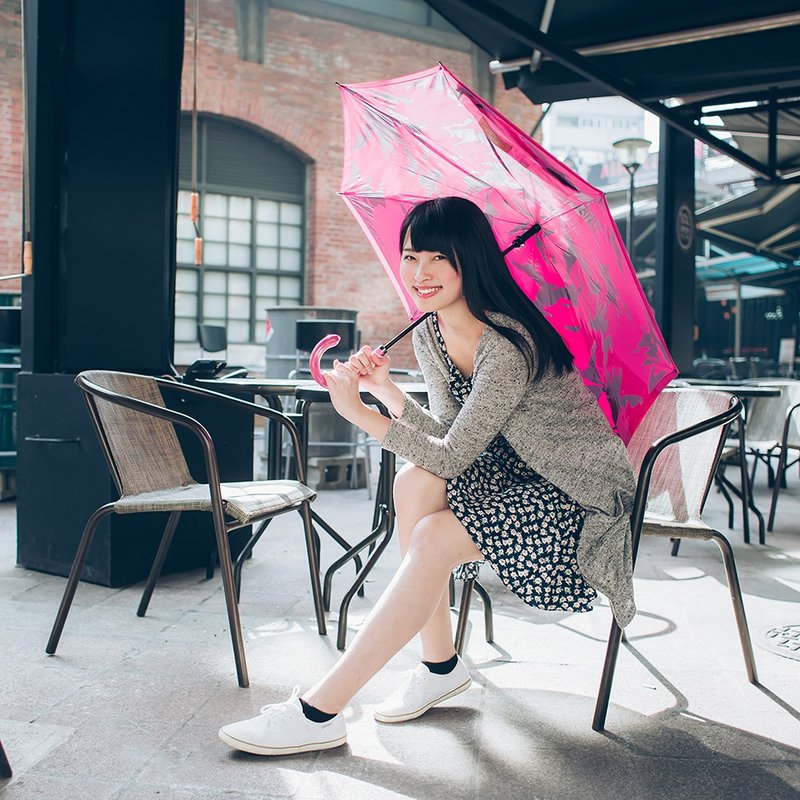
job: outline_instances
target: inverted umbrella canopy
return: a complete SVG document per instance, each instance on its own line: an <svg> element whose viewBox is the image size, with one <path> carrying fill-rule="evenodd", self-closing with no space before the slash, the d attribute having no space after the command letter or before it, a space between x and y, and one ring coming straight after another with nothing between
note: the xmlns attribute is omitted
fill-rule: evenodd
<svg viewBox="0 0 800 800"><path fill-rule="evenodd" d="M412 320L421 314L400 280L399 230L406 213L418 202L435 197L454 195L471 199L486 213L502 250L537 223L541 230L505 257L513 278L564 339L587 386L593 392L615 431L627 443L657 394L677 373L611 216L603 194L569 169L456 78L442 64L431 69L395 79L340 86L345 122L345 153L341 195L372 244Z"/></svg>

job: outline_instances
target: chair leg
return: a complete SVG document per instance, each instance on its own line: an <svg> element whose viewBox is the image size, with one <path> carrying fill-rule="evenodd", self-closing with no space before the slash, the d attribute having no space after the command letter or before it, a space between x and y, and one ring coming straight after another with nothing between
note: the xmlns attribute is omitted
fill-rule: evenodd
<svg viewBox="0 0 800 800"><path fill-rule="evenodd" d="M234 580L228 533L223 517L217 518L216 514L212 512L221 575L232 644L239 686L245 688L249 686L249 679Z"/></svg>
<svg viewBox="0 0 800 800"><path fill-rule="evenodd" d="M725 499L728 506L728 528L732 529L734 525L734 504L725 484L721 472L718 472L715 478L715 483L718 489Z"/></svg>
<svg viewBox="0 0 800 800"><path fill-rule="evenodd" d="M95 511L87 522L74 559L61 602L46 648L46 653L50 655L55 653L80 578L97 526L103 519L114 511L114 503L108 503Z"/></svg>
<svg viewBox="0 0 800 800"><path fill-rule="evenodd" d="M599 732L604 730L612 685L615 667L623 632L616 621L612 621L600 685L592 723L592 729Z"/></svg>
<svg viewBox="0 0 800 800"><path fill-rule="evenodd" d="M8 758L0 741L0 778L11 778L13 775L12 769Z"/></svg>
<svg viewBox="0 0 800 800"><path fill-rule="evenodd" d="M729 590L732 602L748 679L753 685L758 683L757 671L743 603L742 594L735 563L733 552L729 542L722 534L714 530L712 538L718 546L721 552L726 573Z"/></svg>
<svg viewBox="0 0 800 800"><path fill-rule="evenodd" d="M674 538L676 539L671 539L672 544L671 551L671 556L677 557L680 545L681 540L678 538Z"/></svg>
<svg viewBox="0 0 800 800"><path fill-rule="evenodd" d="M144 617L157 581L161 573L166 556L171 545L178 522L181 515L180 511L173 511L170 515L149 575L146 587L142 596L137 612L137 616Z"/></svg>
<svg viewBox="0 0 800 800"><path fill-rule="evenodd" d="M785 480L787 453L788 448L784 446L781 450L778 463L777 472L777 479L774 481L769 515L768 519L767 528L769 532L773 532L774 523L779 492L782 484Z"/></svg>
<svg viewBox="0 0 800 800"><path fill-rule="evenodd" d="M465 636L475 579L468 579L464 581L456 631L454 642L454 648L459 655L462 655L465 641Z"/></svg>
<svg viewBox="0 0 800 800"><path fill-rule="evenodd" d="M326 635L326 626L320 577L318 551L315 542L315 534L309 502L307 501L302 503L300 511L303 521L311 583L313 599L319 634Z"/></svg>
<svg viewBox="0 0 800 800"><path fill-rule="evenodd" d="M488 643L494 643L493 625L492 604L491 598L485 588L475 579L474 588L480 597L483 605L484 613L485 637Z"/></svg>

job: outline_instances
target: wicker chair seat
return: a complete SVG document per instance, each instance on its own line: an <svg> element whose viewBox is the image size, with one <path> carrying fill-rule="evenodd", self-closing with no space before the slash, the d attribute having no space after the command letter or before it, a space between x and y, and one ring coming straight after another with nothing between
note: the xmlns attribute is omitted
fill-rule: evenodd
<svg viewBox="0 0 800 800"><path fill-rule="evenodd" d="M220 483L224 512L244 525L280 510L299 506L304 500L312 500L317 493L300 482L289 480L273 480L257 482ZM212 511L209 484L192 483L183 487L124 496L115 503L114 511L119 514L166 511Z"/></svg>

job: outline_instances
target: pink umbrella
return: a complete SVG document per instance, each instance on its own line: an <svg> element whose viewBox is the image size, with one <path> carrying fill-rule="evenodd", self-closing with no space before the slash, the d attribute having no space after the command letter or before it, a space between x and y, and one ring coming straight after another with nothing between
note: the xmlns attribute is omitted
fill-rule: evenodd
<svg viewBox="0 0 800 800"><path fill-rule="evenodd" d="M340 87L345 120L345 157L341 194L371 242L412 320L421 314L399 278L398 234L403 219L414 203L437 196L456 195L471 199L487 213L500 246L508 250L506 261L515 280L564 339L587 386L593 392L617 434L627 443L658 393L677 373L611 216L603 193L565 166L449 72L443 65L401 78Z"/></svg>

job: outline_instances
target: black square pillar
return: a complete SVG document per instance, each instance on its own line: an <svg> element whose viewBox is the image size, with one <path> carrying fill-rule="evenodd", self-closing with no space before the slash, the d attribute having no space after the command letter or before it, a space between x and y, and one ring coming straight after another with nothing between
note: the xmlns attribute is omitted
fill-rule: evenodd
<svg viewBox="0 0 800 800"><path fill-rule="evenodd" d="M60 573L68 568L88 512L114 498L114 491L79 392L73 383L74 374L85 369L110 369L156 375L172 372L178 139L184 36L184 0L138 0L132 4L102 0L23 0L31 211L27 223L33 243L33 275L23 279L22 316L22 367L18 411L18 558L26 566ZM117 584L139 579L157 533L132 519L107 524L99 533L88 571L92 581Z"/></svg>
<svg viewBox="0 0 800 800"><path fill-rule="evenodd" d="M694 353L695 285L694 156L694 139L668 125L662 119L660 130L658 201L656 236L656 268L654 302L655 315L671 354L682 374L691 371Z"/></svg>

